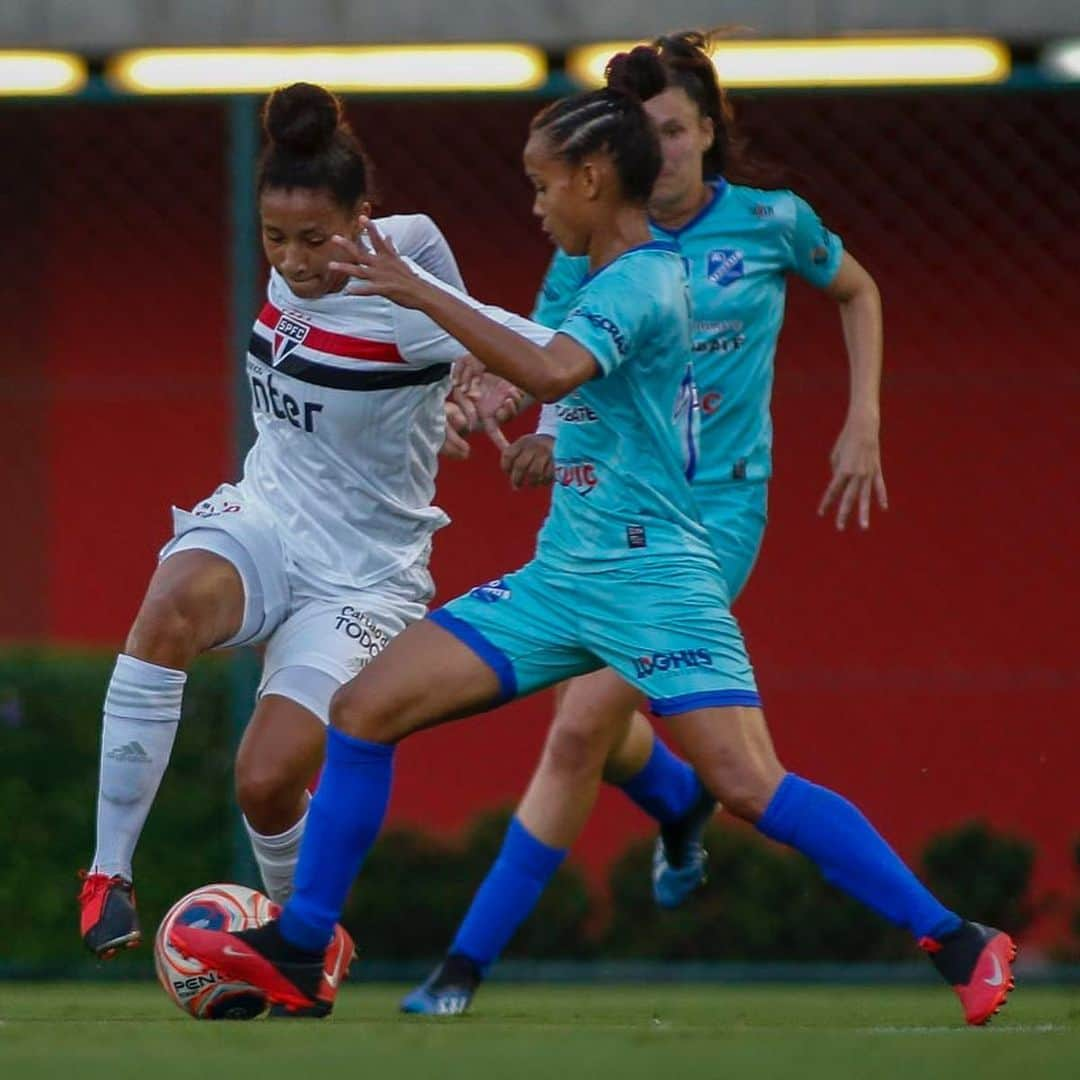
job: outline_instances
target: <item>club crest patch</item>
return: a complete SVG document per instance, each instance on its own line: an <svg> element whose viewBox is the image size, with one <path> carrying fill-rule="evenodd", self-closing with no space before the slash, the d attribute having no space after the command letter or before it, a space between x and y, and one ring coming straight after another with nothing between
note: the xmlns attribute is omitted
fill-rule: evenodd
<svg viewBox="0 0 1080 1080"><path fill-rule="evenodd" d="M282 312L274 328L273 339L272 363L276 366L283 360L305 340L308 335L310 326Z"/></svg>
<svg viewBox="0 0 1080 1080"><path fill-rule="evenodd" d="M708 251L706 267L708 280L721 287L726 287L739 280L744 276L744 256L742 251L737 249L722 248Z"/></svg>

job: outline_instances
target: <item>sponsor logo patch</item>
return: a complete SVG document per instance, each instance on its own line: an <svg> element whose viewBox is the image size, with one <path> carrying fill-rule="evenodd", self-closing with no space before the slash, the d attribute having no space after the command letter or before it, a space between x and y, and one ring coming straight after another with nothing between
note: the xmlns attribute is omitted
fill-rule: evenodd
<svg viewBox="0 0 1080 1080"><path fill-rule="evenodd" d="M647 656L637 657L633 661L637 678L647 678L656 673L672 671L677 672L684 672L692 668L712 667L714 662L711 652L704 648L691 648L673 651L653 653Z"/></svg>
<svg viewBox="0 0 1080 1080"><path fill-rule="evenodd" d="M570 424L585 424L594 423L599 420L599 415L589 406L581 403L573 404L567 404L560 402L555 405L559 421Z"/></svg>
<svg viewBox="0 0 1080 1080"><path fill-rule="evenodd" d="M350 605L344 605L335 619L335 629L346 635L356 647L357 651L355 655L347 664L355 674L361 670L390 643L391 635L376 623L366 614Z"/></svg>
<svg viewBox="0 0 1080 1080"><path fill-rule="evenodd" d="M626 337L620 327L608 316L595 312L591 312L583 308L576 308L568 317L567 321L577 318L583 319L609 336L614 344L616 349L620 356L625 356L628 348Z"/></svg>
<svg viewBox="0 0 1080 1080"><path fill-rule="evenodd" d="M314 429L317 414L323 411L324 405L298 399L275 384L275 372L269 372L264 380L259 369L248 366L251 387L253 408L258 412L273 416L280 420L285 420L293 427L311 433ZM278 372L277 377L279 381L284 377Z"/></svg>
<svg viewBox="0 0 1080 1080"><path fill-rule="evenodd" d="M596 487L598 483L595 466L592 462L580 461L557 463L555 469L555 481L559 486L571 488L584 496L589 495Z"/></svg>

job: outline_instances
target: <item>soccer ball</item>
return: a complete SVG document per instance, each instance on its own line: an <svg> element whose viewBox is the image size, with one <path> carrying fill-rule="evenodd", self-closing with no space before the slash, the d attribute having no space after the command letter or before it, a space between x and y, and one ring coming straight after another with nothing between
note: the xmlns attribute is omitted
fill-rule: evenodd
<svg viewBox="0 0 1080 1080"><path fill-rule="evenodd" d="M158 979L168 995L181 1009L198 1019L250 1020L260 1017L267 1011L269 1003L264 993L244 982L233 980L178 952L168 941L169 930L175 924L218 930L235 931L259 926L278 914L279 908L261 893L243 886L231 884L211 884L189 893L174 904L162 921L155 936L154 957Z"/></svg>

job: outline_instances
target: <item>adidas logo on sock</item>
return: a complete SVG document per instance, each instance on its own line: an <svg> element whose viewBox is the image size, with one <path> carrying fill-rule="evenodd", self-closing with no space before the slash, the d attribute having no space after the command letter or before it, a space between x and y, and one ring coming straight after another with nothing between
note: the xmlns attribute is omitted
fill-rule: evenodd
<svg viewBox="0 0 1080 1080"><path fill-rule="evenodd" d="M132 741L124 745L116 747L104 756L116 761L134 763L151 763L151 758L138 741Z"/></svg>

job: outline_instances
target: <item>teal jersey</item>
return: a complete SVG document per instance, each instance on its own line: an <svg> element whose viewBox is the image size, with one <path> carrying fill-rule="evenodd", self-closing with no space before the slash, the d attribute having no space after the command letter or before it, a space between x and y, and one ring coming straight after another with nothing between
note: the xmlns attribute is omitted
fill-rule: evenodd
<svg viewBox="0 0 1080 1080"><path fill-rule="evenodd" d="M713 197L698 215L674 233L652 225L655 238L674 244L684 260L691 290L694 366L701 404L701 455L696 480L698 497L707 511L707 485L746 479L764 479L771 475L772 422L770 408L775 350L784 315L787 273L796 273L815 286L825 287L834 279L843 255L842 241L824 226L812 208L793 192L760 190L721 181L712 184ZM586 261L557 252L536 301L533 319L550 327L557 326L574 301L587 269Z"/></svg>
<svg viewBox="0 0 1080 1080"><path fill-rule="evenodd" d="M578 283L573 302L556 329L590 351L601 371L559 402L560 426L555 448L555 481L550 513L538 537L537 556L542 562L581 571L602 570L614 560L673 553L715 561L688 482L697 467L699 410L693 378L689 297L682 259L670 242L651 242L628 251Z"/></svg>

